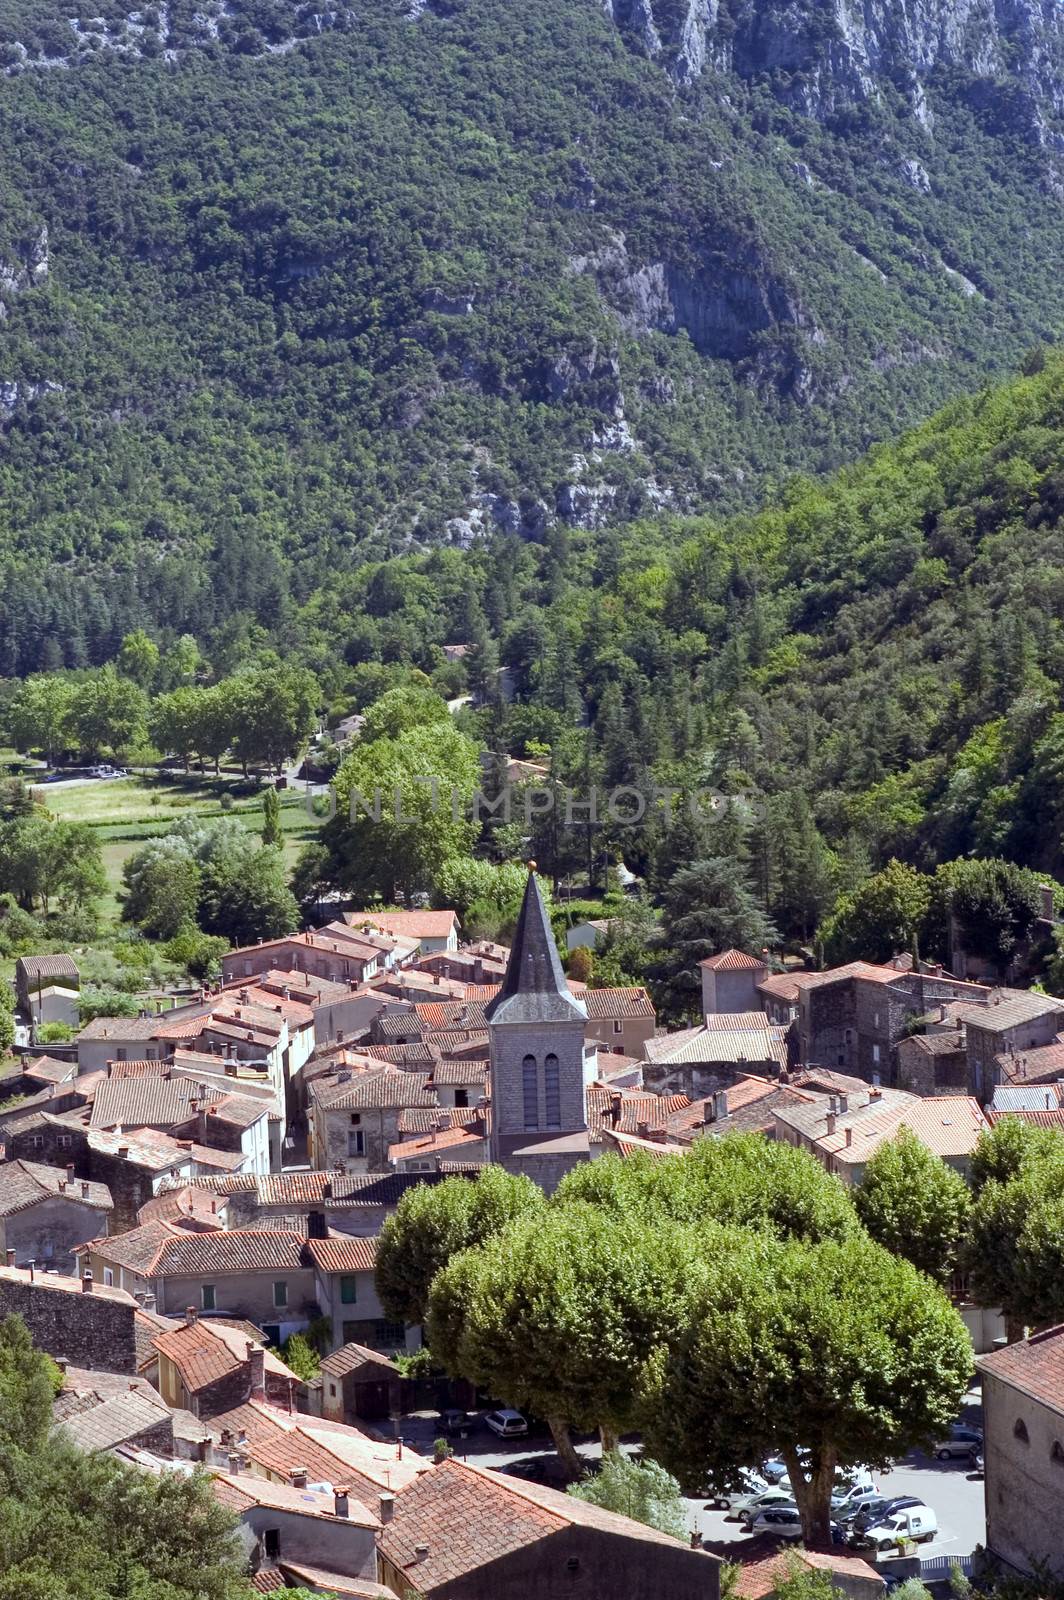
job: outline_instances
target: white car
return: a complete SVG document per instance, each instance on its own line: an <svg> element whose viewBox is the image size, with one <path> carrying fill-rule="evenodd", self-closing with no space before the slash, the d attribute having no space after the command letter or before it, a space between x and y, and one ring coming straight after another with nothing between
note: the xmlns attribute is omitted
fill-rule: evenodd
<svg viewBox="0 0 1064 1600"><path fill-rule="evenodd" d="M931 1542L938 1530L937 1518L933 1510L922 1505L897 1511L867 1530L860 1542L881 1552L898 1545L900 1541Z"/></svg>
<svg viewBox="0 0 1064 1600"><path fill-rule="evenodd" d="M707 1509L729 1510L736 1511L748 1502L752 1496L762 1492L772 1485L757 1472L749 1469L744 1469L739 1473L741 1487L718 1494L708 1502Z"/></svg>
<svg viewBox="0 0 1064 1600"><path fill-rule="evenodd" d="M802 1519L797 1507L792 1504L779 1504L768 1506L757 1512L753 1518L747 1525L753 1534L768 1534L776 1538L797 1539L802 1538Z"/></svg>
<svg viewBox="0 0 1064 1600"><path fill-rule="evenodd" d="M528 1434L528 1424L523 1415L515 1410L503 1408L487 1413L484 1420L487 1427L501 1438L521 1437Z"/></svg>
<svg viewBox="0 0 1064 1600"><path fill-rule="evenodd" d="M749 1526L759 1513L774 1507L794 1505L794 1496L789 1486L774 1485L751 1497L742 1505L732 1508L732 1514L737 1516Z"/></svg>

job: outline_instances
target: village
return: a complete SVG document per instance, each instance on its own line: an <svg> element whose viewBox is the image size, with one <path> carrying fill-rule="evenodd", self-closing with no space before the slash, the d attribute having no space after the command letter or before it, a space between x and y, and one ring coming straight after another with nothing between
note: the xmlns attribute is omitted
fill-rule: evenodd
<svg viewBox="0 0 1064 1600"><path fill-rule="evenodd" d="M1022 1572L1064 1556L1055 1505L1064 1447L1063 1329L1018 1338L958 1269L946 1288L970 1338L977 1376L954 1423L902 1461L838 1471L828 1543L808 1541L783 1462L764 1462L684 1500L684 1539L565 1494L551 1431L499 1394L425 1366L421 1323L402 1318L375 1270L382 1236L413 1193L457 1182L474 1190L496 1168L551 1196L598 1160L647 1172L738 1134L805 1153L853 1194L878 1154L903 1135L964 1180L981 1139L1004 1122L1064 1129L1064 1000L953 974L909 955L818 970L731 948L702 961L702 1021L664 1032L645 987L595 988L567 976L534 869L530 871L511 947L465 939L453 910L347 911L321 926L228 952L220 982L167 1009L96 1020L45 1053L28 1044L0 1111L0 1316L18 1315L63 1372L54 1423L81 1451L110 1453L147 1474L207 1472L216 1498L237 1517L255 1588L351 1596L484 1596L522 1592L523 1582L566 1593L585 1570L602 1592L718 1597L723 1579L748 1600L772 1594L798 1558L856 1600L868 1600L914 1577L931 1586L968 1573L979 1550ZM51 995L78 991L77 962L51 954L17 961L18 1007L31 1023ZM575 1429L578 1464L592 1474L602 1464L599 1438ZM593 921L568 930L569 953L602 937ZM310 1369L286 1364L294 1342L315 1354Z"/></svg>

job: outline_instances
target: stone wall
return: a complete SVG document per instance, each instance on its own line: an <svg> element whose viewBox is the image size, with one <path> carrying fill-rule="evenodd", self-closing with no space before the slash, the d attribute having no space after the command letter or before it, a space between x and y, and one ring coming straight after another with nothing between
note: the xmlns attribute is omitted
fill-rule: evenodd
<svg viewBox="0 0 1064 1600"><path fill-rule="evenodd" d="M136 1374L135 1301L124 1292L95 1284L91 1293L84 1292L79 1280L35 1273L31 1282L30 1273L14 1268L0 1268L0 1318L17 1313L28 1327L36 1345L53 1357L66 1357L75 1366L129 1375Z"/></svg>
<svg viewBox="0 0 1064 1600"><path fill-rule="evenodd" d="M52 1196L0 1221L0 1260L6 1250L15 1250L15 1265L22 1266L31 1260L40 1265L47 1263L63 1273L72 1272L74 1267L73 1247L108 1232L108 1213L65 1196Z"/></svg>

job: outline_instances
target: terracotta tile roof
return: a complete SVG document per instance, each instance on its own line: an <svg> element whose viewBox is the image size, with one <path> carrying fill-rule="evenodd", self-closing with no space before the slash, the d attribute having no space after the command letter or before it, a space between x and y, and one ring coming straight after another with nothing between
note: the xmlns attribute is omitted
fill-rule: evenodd
<svg viewBox="0 0 1064 1600"><path fill-rule="evenodd" d="M78 1041L147 1041L155 1038L161 1018L157 1014L147 1017L126 1018L118 1017L97 1017L82 1028L77 1036Z"/></svg>
<svg viewBox="0 0 1064 1600"><path fill-rule="evenodd" d="M483 1128L457 1126L438 1130L393 1144L388 1148L388 1161L394 1164L399 1164L415 1159L424 1159L434 1153L445 1151L452 1157L464 1153L471 1159L480 1147L485 1145L487 1134Z"/></svg>
<svg viewBox="0 0 1064 1600"><path fill-rule="evenodd" d="M107 1076L109 1080L118 1080L137 1077L158 1077L163 1078L169 1076L170 1064L168 1060L144 1059L121 1061L112 1061L108 1063Z"/></svg>
<svg viewBox="0 0 1064 1600"><path fill-rule="evenodd" d="M248 1582L251 1588L258 1592L269 1593L281 1590L287 1590L289 1586L279 1568L275 1567L263 1567L249 1577Z"/></svg>
<svg viewBox="0 0 1064 1600"><path fill-rule="evenodd" d="M378 1582L365 1578L358 1578L334 1572L328 1569L285 1560L281 1564L283 1572L299 1585L313 1590L318 1593L336 1595L339 1600L389 1600L389 1592Z"/></svg>
<svg viewBox="0 0 1064 1600"><path fill-rule="evenodd" d="M186 1390L192 1394L238 1371L249 1364L248 1347L250 1342L243 1332L224 1323L197 1316L195 1321L157 1335L153 1340L154 1347L175 1365ZM264 1356L266 1370L297 1383L296 1376L267 1348Z"/></svg>
<svg viewBox="0 0 1064 1600"><path fill-rule="evenodd" d="M348 1082L315 1083L312 1092L320 1104L329 1111L365 1108L400 1110L407 1107L430 1106L438 1103L436 1095L428 1087L429 1075L385 1069Z"/></svg>
<svg viewBox="0 0 1064 1600"><path fill-rule="evenodd" d="M487 1080L488 1064L482 1060L460 1057L455 1059L442 1060L433 1066L431 1080L433 1084L447 1086L483 1086Z"/></svg>
<svg viewBox="0 0 1064 1600"><path fill-rule="evenodd" d="M44 1055L31 1059L24 1059L22 1067L22 1081L31 1080L37 1083L46 1084L52 1083L57 1084L64 1083L77 1076L77 1061L64 1061Z"/></svg>
<svg viewBox="0 0 1064 1600"><path fill-rule="evenodd" d="M475 1107L455 1108L432 1107L428 1108L412 1108L401 1111L398 1120L398 1131L405 1137L416 1137L442 1127L466 1127L476 1122L482 1114Z"/></svg>
<svg viewBox="0 0 1064 1600"><path fill-rule="evenodd" d="M398 1375L398 1369L393 1362L380 1353L352 1342L322 1358L320 1370L328 1376L341 1378L367 1365L387 1369L390 1373Z"/></svg>
<svg viewBox="0 0 1064 1600"><path fill-rule="evenodd" d="M1004 1118L1013 1117L1039 1127L1055 1128L1064 1132L1064 1108L1052 1109L991 1109L987 1114L990 1124L994 1125Z"/></svg>
<svg viewBox="0 0 1064 1600"><path fill-rule="evenodd" d="M582 995L589 1018L601 1019L644 1018L655 1019L655 1008L645 988L634 986L614 988L587 988Z"/></svg>
<svg viewBox="0 0 1064 1600"><path fill-rule="evenodd" d="M1064 1040L1059 1039L1046 1045L1012 1053L1004 1053L996 1056L995 1061L1001 1073L1004 1082L1018 1085L1064 1076Z"/></svg>
<svg viewBox="0 0 1064 1600"><path fill-rule="evenodd" d="M763 969L766 964L765 958L758 958L733 948L698 962L700 967L715 971L726 971Z"/></svg>
<svg viewBox="0 0 1064 1600"><path fill-rule="evenodd" d="M759 993L794 1004L799 1001L801 989L807 986L810 979L815 979L817 974L801 970L796 970L783 973L771 973L756 986Z"/></svg>
<svg viewBox="0 0 1064 1600"><path fill-rule="evenodd" d="M82 1451L93 1452L110 1449L150 1429L169 1424L172 1429L171 1414L161 1398L149 1398L144 1392L128 1390L125 1394L116 1395L65 1419L60 1426L68 1441Z"/></svg>
<svg viewBox="0 0 1064 1600"><path fill-rule="evenodd" d="M313 1238L307 1241L306 1249L315 1266L324 1272L350 1274L375 1270L378 1239L343 1235L337 1235L326 1239Z"/></svg>
<svg viewBox="0 0 1064 1600"><path fill-rule="evenodd" d="M145 1076L104 1080L95 1097L90 1124L93 1128L169 1127L187 1122L192 1115L191 1102L212 1103L220 1098L217 1090L187 1078Z"/></svg>
<svg viewBox="0 0 1064 1600"><path fill-rule="evenodd" d="M436 1054L424 1042L413 1043L383 1045L367 1045L363 1047L363 1054L378 1063L383 1062L408 1070L422 1068L427 1072L432 1072L436 1062Z"/></svg>
<svg viewBox="0 0 1064 1600"><path fill-rule="evenodd" d="M239 1448L252 1462L287 1481L294 1470L307 1469L309 1481L349 1486L353 1498L363 1505L376 1505L381 1489L399 1490L430 1469L428 1462L406 1450L400 1456L399 1447L370 1439L356 1429L299 1414L289 1414L253 1400L209 1420L212 1436L219 1441L223 1431L247 1436Z"/></svg>
<svg viewBox="0 0 1064 1600"><path fill-rule="evenodd" d="M742 1600L764 1600L791 1571L794 1558L816 1570L873 1583L878 1579L882 1591L885 1587L883 1580L870 1563L859 1557L845 1555L837 1551L821 1552L788 1546L782 1548L774 1541L759 1538L752 1545L740 1547L737 1557L738 1567L733 1592Z"/></svg>
<svg viewBox="0 0 1064 1600"><path fill-rule="evenodd" d="M728 1032L747 1031L760 1032L770 1026L766 1013L762 1009L744 1012L728 1012L710 1013L704 1016L702 1026L709 1031L724 1031Z"/></svg>
<svg viewBox="0 0 1064 1600"><path fill-rule="evenodd" d="M542 1542L574 1525L597 1529L638 1542L681 1548L679 1542L649 1527L538 1485L528 1484L452 1458L436 1466L396 1496L392 1520L381 1528L377 1543L386 1560L402 1571L419 1593L427 1595L517 1551ZM428 1545L428 1555L418 1558L417 1546Z"/></svg>
<svg viewBox="0 0 1064 1600"><path fill-rule="evenodd" d="M387 933L408 937L418 940L425 938L446 938L460 927L456 913L452 910L433 911L410 910L406 911L382 912L359 911L344 913L344 921L351 927L365 926L382 930Z"/></svg>
<svg viewBox="0 0 1064 1600"><path fill-rule="evenodd" d="M80 1294L84 1292L80 1278L63 1276L55 1273L45 1274L37 1271L32 1280L28 1269L0 1267L0 1280L27 1285L32 1281L35 1288L48 1292ZM123 1290L97 1282L93 1286L92 1294L128 1305L135 1310L136 1302L132 1295Z"/></svg>
<svg viewBox="0 0 1064 1600"><path fill-rule="evenodd" d="M23 1160L0 1164L0 1217L11 1216L24 1211L44 1200L65 1199L75 1204L106 1212L114 1208L109 1188L102 1183L68 1179L64 1168L35 1163Z"/></svg>
<svg viewBox="0 0 1064 1600"><path fill-rule="evenodd" d="M483 1001L474 1001L467 998L461 1000L415 1003L414 1011L417 1020L426 1033L467 1032L484 1032L487 1028Z"/></svg>
<svg viewBox="0 0 1064 1600"><path fill-rule="evenodd" d="M612 1152L624 1158L638 1153L642 1153L654 1159L659 1159L683 1156L687 1150L682 1144L661 1142L603 1127L601 1134L601 1142Z"/></svg>
<svg viewBox="0 0 1064 1600"><path fill-rule="evenodd" d="M955 1015L968 1027L991 1032L1002 1032L1051 1013L1061 1013L1061 1025L1064 1026L1064 1001L1045 994L1028 991L1005 991L993 991L988 1005L958 1008Z"/></svg>
<svg viewBox="0 0 1064 1600"><path fill-rule="evenodd" d="M609 1127L638 1136L641 1125L646 1125L646 1132L664 1131L670 1117L689 1108L691 1103L686 1095L661 1095L648 1091L616 1089L599 1083L592 1083L586 1091L586 1103L588 1127L594 1133Z"/></svg>
<svg viewBox="0 0 1064 1600"><path fill-rule="evenodd" d="M122 1267L143 1277L153 1277L162 1247L171 1240L186 1236L171 1223L163 1219L155 1219L120 1234L98 1238L75 1248L77 1254L94 1255L111 1265Z"/></svg>
<svg viewBox="0 0 1064 1600"><path fill-rule="evenodd" d="M71 956L64 954L47 954L45 955L19 957L16 963L16 973L24 976L32 990L42 980L71 979L76 982L80 979L79 969Z"/></svg>
<svg viewBox="0 0 1064 1600"><path fill-rule="evenodd" d="M1064 1415L1064 1323L1035 1334L1028 1338L976 1358L976 1366L984 1373L991 1375L1044 1405L1058 1415Z"/></svg>
<svg viewBox="0 0 1064 1600"><path fill-rule="evenodd" d="M154 1264L154 1273L159 1276L179 1276L237 1272L306 1270L308 1264L306 1254L307 1241L300 1235L281 1230L245 1229L211 1233L191 1233L170 1228L170 1238L162 1243Z"/></svg>
<svg viewBox="0 0 1064 1600"><path fill-rule="evenodd" d="M348 1518L338 1517L335 1512L335 1498L332 1492L275 1483L243 1473L235 1474L215 1469L212 1474L211 1485L217 1499L237 1515L255 1505L335 1522L346 1521L356 1526L376 1528L380 1521L364 1505L348 1496Z"/></svg>
<svg viewBox="0 0 1064 1600"><path fill-rule="evenodd" d="M863 1165L881 1145L896 1136L901 1127L908 1127L931 1151L944 1158L969 1156L987 1121L976 1099L966 1096L917 1097L904 1091L885 1089L874 1101L866 1092L863 1103L837 1115L834 1134L827 1133L828 1108L823 1104L779 1109L776 1118L812 1137L818 1150L848 1164Z"/></svg>
<svg viewBox="0 0 1064 1600"><path fill-rule="evenodd" d="M874 964L861 961L856 961L845 965L816 973L809 973L803 981L802 989L811 990L828 984L856 979L886 984L911 976L908 972L893 966Z"/></svg>
<svg viewBox="0 0 1064 1600"><path fill-rule="evenodd" d="M787 1065L787 1048L783 1029L770 1027L761 1012L762 1028L696 1028L646 1041L646 1053L651 1061L664 1064L718 1064L738 1066L749 1063Z"/></svg>

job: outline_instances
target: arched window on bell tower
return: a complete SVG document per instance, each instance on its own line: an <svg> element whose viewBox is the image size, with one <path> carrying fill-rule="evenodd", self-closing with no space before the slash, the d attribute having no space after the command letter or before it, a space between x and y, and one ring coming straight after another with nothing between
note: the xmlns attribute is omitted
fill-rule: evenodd
<svg viewBox="0 0 1064 1600"><path fill-rule="evenodd" d="M545 1124L548 1129L560 1129L562 1125L561 1116L561 1100L559 1058L555 1053L546 1055L544 1067L544 1100Z"/></svg>
<svg viewBox="0 0 1064 1600"><path fill-rule="evenodd" d="M522 1074L524 1124L525 1129L536 1129L539 1125L538 1083L538 1070L535 1056L528 1054L523 1057Z"/></svg>

